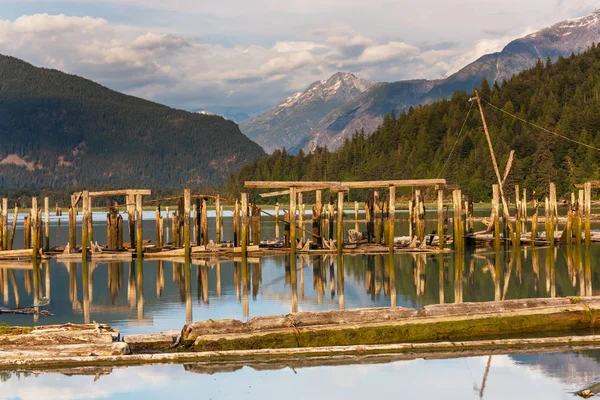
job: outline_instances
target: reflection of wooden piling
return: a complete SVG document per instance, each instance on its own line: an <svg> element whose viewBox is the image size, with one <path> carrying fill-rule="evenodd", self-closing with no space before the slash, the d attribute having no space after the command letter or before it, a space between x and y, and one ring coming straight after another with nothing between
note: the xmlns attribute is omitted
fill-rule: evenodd
<svg viewBox="0 0 600 400"><path fill-rule="evenodd" d="M49 214L49 198L45 196L44 201L44 249L45 251L49 251L50 247L50 235Z"/></svg>
<svg viewBox="0 0 600 400"><path fill-rule="evenodd" d="M191 198L191 194L190 189L184 189L184 248L185 258L189 259L191 255L191 247L190 226L190 220Z"/></svg>
<svg viewBox="0 0 600 400"><path fill-rule="evenodd" d="M247 256L248 234L249 217L248 214L248 193L241 193L241 207L242 215L241 244L241 249L243 259Z"/></svg>
<svg viewBox="0 0 600 400"><path fill-rule="evenodd" d="M591 182L586 182L584 185L584 207L585 229L585 244L588 248L591 244L591 224L590 220L591 212Z"/></svg>
<svg viewBox="0 0 600 400"><path fill-rule="evenodd" d="M216 218L215 223L216 221L216 244L220 244L222 240L221 233L221 211L220 194L218 194L217 193L215 202Z"/></svg>
<svg viewBox="0 0 600 400"><path fill-rule="evenodd" d="M388 208L389 216L389 251L392 252L394 251L395 223L395 205L396 199L395 195L396 191L395 190L395 186L389 186L389 204Z"/></svg>
<svg viewBox="0 0 600 400"><path fill-rule="evenodd" d="M337 216L337 250L341 255L344 241L343 226L343 220L344 198L344 191L338 192Z"/></svg>
<svg viewBox="0 0 600 400"><path fill-rule="evenodd" d="M290 244L291 254L294 256L296 252L296 244L297 246L296 237L296 196L297 192L295 187L290 187L290 207L289 216L290 238Z"/></svg>

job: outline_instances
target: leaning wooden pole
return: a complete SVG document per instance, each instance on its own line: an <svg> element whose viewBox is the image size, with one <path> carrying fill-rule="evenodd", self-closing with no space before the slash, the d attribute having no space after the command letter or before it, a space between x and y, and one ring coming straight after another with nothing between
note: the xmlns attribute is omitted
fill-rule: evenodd
<svg viewBox="0 0 600 400"><path fill-rule="evenodd" d="M499 187L499 190L502 202L504 219L506 220L508 225L510 226L510 216L508 210L508 206L505 198L502 181L499 170L492 144L490 135L488 129L480 98L477 90L475 90L475 98L478 104L486 138L490 152L492 160L493 166L497 179Z"/></svg>

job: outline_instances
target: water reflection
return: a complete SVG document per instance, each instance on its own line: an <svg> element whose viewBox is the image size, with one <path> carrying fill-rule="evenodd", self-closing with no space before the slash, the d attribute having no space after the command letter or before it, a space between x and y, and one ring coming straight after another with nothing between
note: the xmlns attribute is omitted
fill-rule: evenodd
<svg viewBox="0 0 600 400"><path fill-rule="evenodd" d="M469 302L557 296L591 296L599 285L600 276L592 270L593 259L598 256L600 245L585 249L576 246L561 248L533 248L494 252L488 249L435 255L422 253L393 255L321 256L300 255L296 258L282 256L231 260L219 259L180 261L84 262L49 260L36 265L29 263L0 263L0 289L3 307L35 306L44 296L52 299L47 309L55 316L35 318L28 316L0 315L0 321L15 324L82 322L96 321L111 324L126 333L178 329L186 322L205 319L229 318L246 319L254 316L306 311L368 307L421 307L428 304Z"/></svg>

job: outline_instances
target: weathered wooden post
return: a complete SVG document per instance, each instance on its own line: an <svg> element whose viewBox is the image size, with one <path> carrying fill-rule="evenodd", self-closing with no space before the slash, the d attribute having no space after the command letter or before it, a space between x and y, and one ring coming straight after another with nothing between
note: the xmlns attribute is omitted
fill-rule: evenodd
<svg viewBox="0 0 600 400"><path fill-rule="evenodd" d="M359 206L358 201L355 201L355 230L358 231L359 231Z"/></svg>
<svg viewBox="0 0 600 400"><path fill-rule="evenodd" d="M393 253L395 244L394 240L395 234L395 201L396 203L395 194L395 186L389 186L389 204L388 208L389 216L389 237L388 241L389 245L389 251Z"/></svg>
<svg viewBox="0 0 600 400"><path fill-rule="evenodd" d="M384 246L389 246L389 208L389 198L385 198L383 201L383 211L382 215L383 223L383 242Z"/></svg>
<svg viewBox="0 0 600 400"><path fill-rule="evenodd" d="M94 238L93 233L93 219L92 198L88 196L88 208L87 206L88 214L87 222L88 226L88 242L93 242Z"/></svg>
<svg viewBox="0 0 600 400"><path fill-rule="evenodd" d="M443 249L445 245L445 239L443 209L444 194L442 189L438 189L437 215L438 213L438 228L437 228L439 240L438 244L438 248Z"/></svg>
<svg viewBox="0 0 600 400"><path fill-rule="evenodd" d="M460 190L453 190L453 226L454 234L453 232L454 240L454 247L456 251L462 249L462 233L461 229L462 225L461 223L462 211L462 196Z"/></svg>
<svg viewBox="0 0 600 400"><path fill-rule="evenodd" d="M493 221L490 222L493 224L494 234L494 247L497 252L500 246L500 213L499 209L500 205L500 192L498 184L494 184L493 186L492 208L493 210Z"/></svg>
<svg viewBox="0 0 600 400"><path fill-rule="evenodd" d="M31 213L29 216L25 216L23 220L23 240L24 246L23 244L24 249L29 249L32 247L31 244Z"/></svg>
<svg viewBox="0 0 600 400"><path fill-rule="evenodd" d="M202 209L202 205L201 201L199 197L196 197L195 202L195 210L196 210L194 223L195 221L195 235L196 233L195 240L194 240L197 246L199 246L202 244L201 219Z"/></svg>
<svg viewBox="0 0 600 400"><path fill-rule="evenodd" d="M554 243L554 237L552 227L553 220L551 216L550 207L550 202L547 196L545 198L545 229L546 239L552 246Z"/></svg>
<svg viewBox="0 0 600 400"><path fill-rule="evenodd" d="M75 201L77 196L72 194L71 199L71 204L69 208L69 247L70 253L75 252L76 248L76 219L77 213Z"/></svg>
<svg viewBox="0 0 600 400"><path fill-rule="evenodd" d="M371 243L373 238L372 235L372 215L371 211L372 209L370 206L370 201L366 201L365 204L365 217L367 232L367 243Z"/></svg>
<svg viewBox="0 0 600 400"><path fill-rule="evenodd" d="M241 249L242 257L245 258L247 257L248 233L248 226L249 222L248 211L248 193L241 193L241 205L242 217L241 240Z"/></svg>
<svg viewBox="0 0 600 400"><path fill-rule="evenodd" d="M89 214L88 216L89 198L89 191L85 190L87 191L83 191L82 198L82 259L87 259L87 254L88 236L89 230L88 232L89 225L88 227L88 222Z"/></svg>
<svg viewBox="0 0 600 400"><path fill-rule="evenodd" d="M290 238L290 244L291 254L295 257L297 243L296 240L296 197L297 193L295 187L290 187L290 207L289 216Z"/></svg>
<svg viewBox="0 0 600 400"><path fill-rule="evenodd" d="M209 242L208 231L208 216L207 199L203 197L202 202L202 215L201 213L202 218L201 222L202 234L202 240L203 240L202 244L206 246Z"/></svg>
<svg viewBox="0 0 600 400"><path fill-rule="evenodd" d="M142 195L138 193L135 197L136 219L136 249L137 257L140 258L143 256L143 212Z"/></svg>
<svg viewBox="0 0 600 400"><path fill-rule="evenodd" d="M414 199L410 198L408 205L408 211L409 215L408 219L409 225L409 236L411 240L411 242L414 235L414 214L415 208L414 203Z"/></svg>
<svg viewBox="0 0 600 400"><path fill-rule="evenodd" d="M537 237L538 231L538 204L537 197L535 191L533 193L533 210L534 212L532 217L531 234L532 246L535 246L535 241Z"/></svg>
<svg viewBox="0 0 600 400"><path fill-rule="evenodd" d="M550 182L549 198L550 204L550 210L551 226L550 226L552 233L552 238L554 238L554 233L558 225L558 213L556 212L557 208L556 191L556 185L552 182Z"/></svg>
<svg viewBox="0 0 600 400"><path fill-rule="evenodd" d="M334 238L334 222L335 224L334 215L334 209L333 198L330 197L330 201L327 206L328 206L327 215L328 213L328 238L331 240L335 239Z"/></svg>
<svg viewBox="0 0 600 400"><path fill-rule="evenodd" d="M337 248L338 254L341 254L343 250L344 237L343 230L343 221L344 199L344 194L343 190L338 192L337 209Z"/></svg>
<svg viewBox="0 0 600 400"><path fill-rule="evenodd" d="M527 192L526 188L523 188L522 201L521 200L522 208L522 216L523 220L522 231L526 232L527 230L528 217L527 206Z"/></svg>
<svg viewBox="0 0 600 400"><path fill-rule="evenodd" d="M374 202L373 206L374 220L374 227L375 241L378 245L381 244L381 211L380 200L378 191L374 191L374 197L373 195Z"/></svg>
<svg viewBox="0 0 600 400"><path fill-rule="evenodd" d="M161 218L160 213L161 215L160 205L158 205L155 209L155 217L156 247L160 248L162 245L160 241L161 237L160 228L160 220Z"/></svg>
<svg viewBox="0 0 600 400"><path fill-rule="evenodd" d="M235 201L235 205L233 217L233 246L236 247L240 244L239 239L239 225L240 223L239 218L240 206L239 201L237 198Z"/></svg>
<svg viewBox="0 0 600 400"><path fill-rule="evenodd" d="M184 189L184 250L186 261L188 261L191 257L191 252L190 221L191 197L190 189Z"/></svg>
<svg viewBox="0 0 600 400"><path fill-rule="evenodd" d="M221 216L220 212L221 208L220 201L220 194L218 194L217 193L215 202L216 218L216 245L220 245L222 239L221 236Z"/></svg>
<svg viewBox="0 0 600 400"><path fill-rule="evenodd" d="M415 193L416 207L416 211L415 215L416 219L416 227L418 240L422 243L425 241L425 211L424 207L423 198L420 190L416 190Z"/></svg>
<svg viewBox="0 0 600 400"><path fill-rule="evenodd" d="M590 222L591 214L591 182L586 182L584 185L584 206L585 228L585 244L588 248L591 244L591 220Z"/></svg>
<svg viewBox="0 0 600 400"><path fill-rule="evenodd" d="M44 221L45 225L44 234L44 249L45 251L49 251L50 247L50 235L49 214L49 198L45 196L44 201Z"/></svg>
<svg viewBox="0 0 600 400"><path fill-rule="evenodd" d="M172 242L173 246L178 248L181 247L180 238L179 219L179 215L174 212L173 211L172 218Z"/></svg>
<svg viewBox="0 0 600 400"><path fill-rule="evenodd" d="M303 194L302 192L298 192L297 197L298 195L299 220L299 226L302 230L301 231L301 240L303 244L305 240L304 221L304 211Z"/></svg>
<svg viewBox="0 0 600 400"><path fill-rule="evenodd" d="M169 243L169 207L166 207L164 226L165 228L165 237L163 241L163 244L165 244Z"/></svg>
<svg viewBox="0 0 600 400"><path fill-rule="evenodd" d="M8 250L8 198L3 198L2 201L2 233L1 231L2 239L2 249L4 250Z"/></svg>
<svg viewBox="0 0 600 400"><path fill-rule="evenodd" d="M278 238L279 238L279 204L280 203L276 202L275 207L275 237Z"/></svg>
<svg viewBox="0 0 600 400"><path fill-rule="evenodd" d="M135 203L136 199L134 194L127 194L126 198L127 204L128 221L128 225L130 240L130 248L134 248L134 244L136 243L135 235L136 227L135 221L136 207Z"/></svg>

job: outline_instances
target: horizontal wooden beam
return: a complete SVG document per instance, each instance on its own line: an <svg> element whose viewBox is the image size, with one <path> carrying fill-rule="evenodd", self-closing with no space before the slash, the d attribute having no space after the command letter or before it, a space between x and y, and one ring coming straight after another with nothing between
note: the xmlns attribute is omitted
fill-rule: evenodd
<svg viewBox="0 0 600 400"><path fill-rule="evenodd" d="M460 188L460 186L456 184L448 184L444 185L435 185L435 189L438 190L459 190Z"/></svg>
<svg viewBox="0 0 600 400"><path fill-rule="evenodd" d="M288 190L283 190L279 191L271 192L259 194L261 198L275 197L280 196L289 195L290 191ZM324 186L321 186L317 187L305 188L297 190L297 193L301 193L319 190L327 189L328 187Z"/></svg>
<svg viewBox="0 0 600 400"><path fill-rule="evenodd" d="M104 197L112 196L135 195L151 195L151 189L132 189L130 190L113 190L93 192L89 192L89 197Z"/></svg>
<svg viewBox="0 0 600 400"><path fill-rule="evenodd" d="M298 188L307 188L324 187L328 188L335 187L346 187L352 189L386 187L392 186L399 187L424 186L446 185L446 179L414 179L412 180L393 180L371 181L348 182L330 181L249 181L245 181L245 188L252 189L270 189L289 188L293 187Z"/></svg>
<svg viewBox="0 0 600 400"><path fill-rule="evenodd" d="M591 182L591 188L600 188L600 181L589 181L590 184ZM583 189L585 184L574 184L575 189L576 188Z"/></svg>

